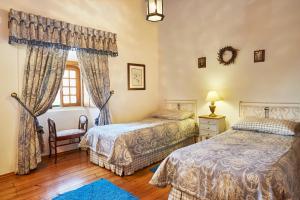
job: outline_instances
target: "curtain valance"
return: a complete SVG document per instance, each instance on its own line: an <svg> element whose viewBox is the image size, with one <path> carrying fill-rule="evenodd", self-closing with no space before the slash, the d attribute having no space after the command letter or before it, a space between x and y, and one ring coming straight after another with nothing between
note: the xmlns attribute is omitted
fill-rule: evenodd
<svg viewBox="0 0 300 200"><path fill-rule="evenodd" d="M9 13L9 44L26 44L38 46L53 46L58 48L67 50L72 49L92 53L104 55L116 56L118 55L116 39L116 34L95 29L72 24L65 22L28 13L11 9Z"/></svg>

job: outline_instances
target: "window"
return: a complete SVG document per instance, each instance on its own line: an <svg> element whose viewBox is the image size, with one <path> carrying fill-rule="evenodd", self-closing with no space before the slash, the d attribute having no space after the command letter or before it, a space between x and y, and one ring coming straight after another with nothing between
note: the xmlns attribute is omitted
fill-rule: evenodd
<svg viewBox="0 0 300 200"><path fill-rule="evenodd" d="M78 106L91 107L95 107L95 105L92 101L88 93L86 86L82 81L81 77L80 76L80 67L77 61L78 61L77 54L76 56L76 51L69 51L65 70L61 86L59 90L55 100L52 105L52 107L59 107Z"/></svg>
<svg viewBox="0 0 300 200"><path fill-rule="evenodd" d="M81 85L80 70L78 66L78 62L72 61L67 61L66 66L64 73L61 87L53 104L53 106L61 106L65 107L74 106L81 106Z"/></svg>
<svg viewBox="0 0 300 200"><path fill-rule="evenodd" d="M66 107L69 106L81 106L81 88L80 71L77 62L74 62L68 61L65 69L63 78L61 92L60 90L61 96L61 102L62 106Z"/></svg>

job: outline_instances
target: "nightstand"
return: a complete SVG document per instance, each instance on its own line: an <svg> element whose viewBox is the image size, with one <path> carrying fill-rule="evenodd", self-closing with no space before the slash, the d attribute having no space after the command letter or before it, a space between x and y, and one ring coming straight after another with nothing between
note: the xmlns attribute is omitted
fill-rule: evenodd
<svg viewBox="0 0 300 200"><path fill-rule="evenodd" d="M219 115L215 117L210 117L207 115L201 115L203 116L199 116L199 141L201 138L201 141L207 139L225 131L226 130L225 117L226 116Z"/></svg>

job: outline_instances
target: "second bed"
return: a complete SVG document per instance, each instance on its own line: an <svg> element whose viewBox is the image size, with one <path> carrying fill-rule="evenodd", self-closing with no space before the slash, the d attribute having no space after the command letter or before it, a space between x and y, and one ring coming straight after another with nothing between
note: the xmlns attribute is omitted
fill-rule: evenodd
<svg viewBox="0 0 300 200"><path fill-rule="evenodd" d="M210 139L175 151L163 161L150 182L152 184L161 187L169 185L173 186L169 195L169 200L217 200L221 199L248 200L300 200L300 145L299 128L300 124L294 121L299 121L300 117L300 104L281 104L277 105L273 104L241 103L241 113L244 118L231 129Z"/></svg>
<svg viewBox="0 0 300 200"><path fill-rule="evenodd" d="M199 131L195 119L196 103L193 101L167 101L162 111L155 114L151 117L137 122L122 124L115 124L103 126L96 126L90 129L83 138L80 144L80 148L88 148L90 151L90 161L100 166L110 170L118 175L131 175L136 171L150 165L163 159L176 149L195 143L195 137Z"/></svg>

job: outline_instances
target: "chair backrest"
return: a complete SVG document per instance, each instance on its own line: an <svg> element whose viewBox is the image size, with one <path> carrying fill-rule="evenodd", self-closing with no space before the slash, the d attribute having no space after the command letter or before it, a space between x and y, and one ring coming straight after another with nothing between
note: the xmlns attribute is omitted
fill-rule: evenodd
<svg viewBox="0 0 300 200"><path fill-rule="evenodd" d="M85 131L86 132L87 132L88 126L88 117L85 115L80 115L79 120L78 129L84 129Z"/></svg>
<svg viewBox="0 0 300 200"><path fill-rule="evenodd" d="M53 137L53 138L57 137L56 130L56 126L54 120L53 120L49 118L48 119L48 123L49 133L49 137Z"/></svg>

